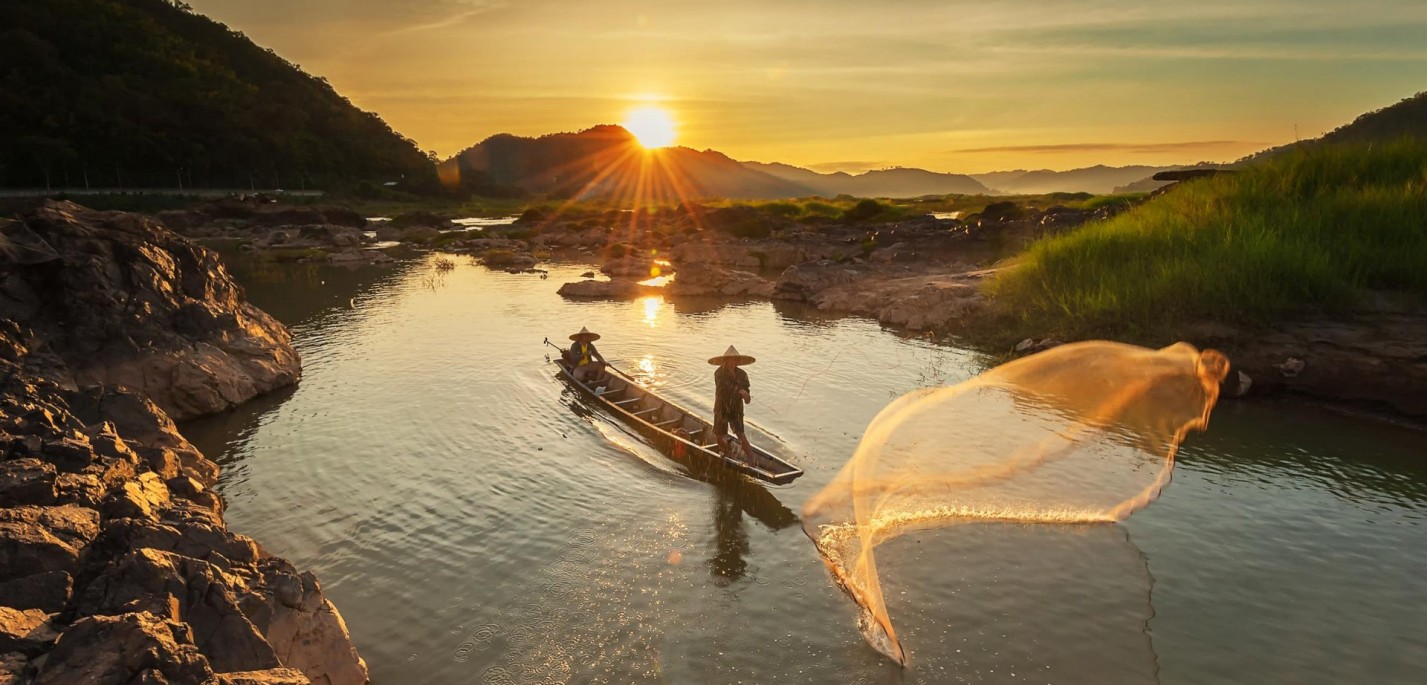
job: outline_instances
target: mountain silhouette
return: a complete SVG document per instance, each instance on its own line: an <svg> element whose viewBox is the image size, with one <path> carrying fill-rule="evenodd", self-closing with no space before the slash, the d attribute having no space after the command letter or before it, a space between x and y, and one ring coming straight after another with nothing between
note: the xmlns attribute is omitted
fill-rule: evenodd
<svg viewBox="0 0 1427 685"><path fill-rule="evenodd" d="M646 150L630 132L617 125L602 125L575 133L559 133L533 138L502 134L490 137L441 164L440 175L446 184L478 185L491 183L517 187L528 192L581 199L594 198L662 202L715 198L748 199L774 199L815 195L811 188L747 167L714 150L696 151L682 146Z"/></svg>
<svg viewBox="0 0 1427 685"><path fill-rule="evenodd" d="M959 174L933 172L915 168L895 168L870 171L855 175L842 172L823 174L803 168L780 163L743 162L746 167L769 174L811 189L814 194L826 197L843 196L905 198L932 195L963 194L969 195L993 193L991 189L971 176Z"/></svg>

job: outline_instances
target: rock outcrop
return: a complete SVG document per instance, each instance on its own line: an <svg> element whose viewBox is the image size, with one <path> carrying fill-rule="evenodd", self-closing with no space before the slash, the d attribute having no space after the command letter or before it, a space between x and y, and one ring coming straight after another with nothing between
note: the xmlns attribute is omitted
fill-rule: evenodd
<svg viewBox="0 0 1427 685"><path fill-rule="evenodd" d="M18 221L3 224L0 245L0 317L23 327L30 333L20 342L61 361L66 375L54 378L72 387L102 384L124 386L145 395L178 420L225 410L263 393L297 382L301 364L285 327L243 299L241 291L216 254L173 233L152 219L131 213L93 211L68 202L50 202Z"/></svg>
<svg viewBox="0 0 1427 685"><path fill-rule="evenodd" d="M142 216L91 211L69 203L49 203L21 220L0 227L0 548L0 683L309 683L361 685L368 675L340 617L313 576L263 552L253 540L226 530L223 499L213 491L219 469L181 436L165 408L182 417L218 411L297 378L299 366L284 327L249 304L215 256Z"/></svg>
<svg viewBox="0 0 1427 685"><path fill-rule="evenodd" d="M225 529L222 499L212 491L218 469L187 442L160 408L140 395L106 385L72 390L33 374L27 348L5 331L0 350L0 512L0 652L19 654L27 661L19 669L38 683L223 682L306 682L359 685L367 680L365 665L351 643L343 621L314 577L264 553L254 541ZM226 673L242 674L240 680L224 679Z"/></svg>
<svg viewBox="0 0 1427 685"><path fill-rule="evenodd" d="M685 265L676 278L665 287L666 293L672 296L756 297L766 298L773 294L774 283L747 271L732 270L701 264Z"/></svg>
<svg viewBox="0 0 1427 685"><path fill-rule="evenodd" d="M893 269L862 264L846 264L824 260L802 264L785 270L774 285L773 298L807 303L823 311L864 316L875 319L885 325L916 331L955 331L958 322L984 306L985 300L979 284L995 270L951 270L947 273L936 270L930 272L907 269Z"/></svg>

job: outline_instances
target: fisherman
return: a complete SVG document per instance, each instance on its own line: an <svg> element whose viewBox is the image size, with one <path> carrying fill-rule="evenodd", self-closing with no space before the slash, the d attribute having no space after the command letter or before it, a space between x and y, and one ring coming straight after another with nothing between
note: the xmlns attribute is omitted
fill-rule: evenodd
<svg viewBox="0 0 1427 685"><path fill-rule="evenodd" d="M731 345L724 354L708 359L710 364L718 366L714 374L716 392L714 414L714 433L720 453L728 454L726 431L731 428L743 447L745 458L751 458L754 454L746 436L743 418L744 405L751 402L750 385L747 373L740 366L755 363L755 358L741 354Z"/></svg>
<svg viewBox="0 0 1427 685"><path fill-rule="evenodd" d="M572 368L572 375L578 381L582 382L599 376L607 363L593 344L594 341L599 339L601 335L589 331L585 326L577 333L569 336L574 343L565 354L566 361Z"/></svg>

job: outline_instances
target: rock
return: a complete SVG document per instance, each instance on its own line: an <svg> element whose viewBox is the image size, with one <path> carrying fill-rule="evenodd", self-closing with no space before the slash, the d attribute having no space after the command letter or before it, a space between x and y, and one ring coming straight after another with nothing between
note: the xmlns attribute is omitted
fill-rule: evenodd
<svg viewBox="0 0 1427 685"><path fill-rule="evenodd" d="M79 558L79 549L61 539L42 525L20 522L0 522L0 581L9 581L41 573L58 571L74 575L78 568Z"/></svg>
<svg viewBox="0 0 1427 685"><path fill-rule="evenodd" d="M388 224L393 227L403 229L413 227L421 227L450 230L458 228L449 217L424 210L418 210L394 216Z"/></svg>
<svg viewBox="0 0 1427 685"><path fill-rule="evenodd" d="M538 262L532 255L514 252L506 249L495 248L484 251L480 258L482 264L488 267L518 271L531 268Z"/></svg>
<svg viewBox="0 0 1427 685"><path fill-rule="evenodd" d="M819 260L790 267L783 272L776 281L773 294L773 298L808 302L814 296L835 286L848 284L857 279L861 272L857 269L829 260Z"/></svg>
<svg viewBox="0 0 1427 685"><path fill-rule="evenodd" d="M322 245L341 248L361 246L364 236L360 230L355 228L323 224L303 226L299 230L299 237L304 240L311 241Z"/></svg>
<svg viewBox="0 0 1427 685"><path fill-rule="evenodd" d="M62 473L57 476L55 484L56 494L55 503L61 505L72 504L91 509L97 509L104 496L105 490L103 482L95 475L91 473L77 474Z"/></svg>
<svg viewBox="0 0 1427 685"><path fill-rule="evenodd" d="M729 270L705 265L689 265L680 271L677 278L666 287L668 294L678 296L770 297L774 289L773 283L754 274L744 271Z"/></svg>
<svg viewBox="0 0 1427 685"><path fill-rule="evenodd" d="M247 590L244 582L208 562L152 549L138 549L107 569L84 589L78 600L76 610L79 615L90 616L142 611L191 626L196 637L194 643L218 672L261 670L283 666L272 647L239 607L238 600Z"/></svg>
<svg viewBox="0 0 1427 685"><path fill-rule="evenodd" d="M73 590L73 579L70 574L62 571L47 571L0 582L0 606L6 606L18 609L38 609L49 613L60 612L69 601Z"/></svg>
<svg viewBox="0 0 1427 685"><path fill-rule="evenodd" d="M1305 361L1298 358L1290 357L1281 363L1273 365L1279 371L1282 376L1286 378L1292 378L1297 376L1302 372L1306 365Z"/></svg>
<svg viewBox="0 0 1427 685"><path fill-rule="evenodd" d="M612 278L643 280L657 275L656 270L657 266L651 258L637 256L625 256L608 261L599 270Z"/></svg>
<svg viewBox="0 0 1427 685"><path fill-rule="evenodd" d="M66 364L75 385L118 384L143 393L172 415L181 419L221 411L259 394L296 382L301 367L286 327L246 302L218 255L167 230L154 219L137 214L92 211L69 202L50 201L24 217L24 226L56 251L59 259L40 264L12 264L6 286L0 293L0 315L26 328Z"/></svg>
<svg viewBox="0 0 1427 685"><path fill-rule="evenodd" d="M50 244L22 223L6 219L0 219L0 265L32 265L48 263L59 259L59 254Z"/></svg>
<svg viewBox="0 0 1427 685"><path fill-rule="evenodd" d="M147 678L148 682L166 682L174 684L217 685L218 681L208 661L194 644L192 632L186 625L162 619L150 613L137 612L113 616L94 616L80 619L62 633L54 649L48 655L35 680L35 685L127 685ZM164 679L155 681L155 675Z"/></svg>
<svg viewBox="0 0 1427 685"><path fill-rule="evenodd" d="M255 671L224 673L218 674L219 681L224 685L311 685L312 681L299 670L287 668L281 668L261 671Z"/></svg>
<svg viewBox="0 0 1427 685"><path fill-rule="evenodd" d="M92 425L108 421L128 445L136 445L142 450L169 450L178 458L181 472L207 485L216 483L218 472L217 466L207 459L179 433L173 421L154 403L136 394L108 387L93 387L68 395L70 409L84 422Z"/></svg>
<svg viewBox="0 0 1427 685"><path fill-rule="evenodd" d="M55 614L36 609L21 610L0 605L0 653L11 653L16 652L30 656L34 656L48 649L54 642L58 636L51 624Z"/></svg>
<svg viewBox="0 0 1427 685"><path fill-rule="evenodd" d="M415 227L405 230L402 235L402 240L407 242L422 243L430 242L440 237L441 233L437 228L421 226L423 227Z"/></svg>
<svg viewBox="0 0 1427 685"><path fill-rule="evenodd" d="M0 685L25 685L31 681L29 660L22 654L16 653L0 654Z"/></svg>
<svg viewBox="0 0 1427 685"><path fill-rule="evenodd" d="M298 574L291 564L279 559L267 559L261 566L265 584L265 609L256 612L257 622L285 666L300 670L315 683L330 683L334 685L363 685L369 679L366 664L353 647L348 630L341 616L323 594L316 578L310 573Z"/></svg>
<svg viewBox="0 0 1427 685"><path fill-rule="evenodd" d="M90 446L88 440L83 440L73 437L64 437L59 439L45 442L40 450L41 456L45 461L53 465L60 471L71 473L79 473L92 463L94 456L94 451Z"/></svg>
<svg viewBox="0 0 1427 685"><path fill-rule="evenodd" d="M156 473L148 472L140 475L136 480L125 482L110 494L109 498L104 502L102 510L107 518L139 518L153 520L172 505L168 488Z"/></svg>
<svg viewBox="0 0 1427 685"><path fill-rule="evenodd" d="M582 278L591 279L595 278L595 273L592 271L586 271L579 276Z"/></svg>
<svg viewBox="0 0 1427 685"><path fill-rule="evenodd" d="M67 544L77 549L86 546L97 537L100 531L98 512L79 506L68 505L66 506L24 506L0 509L0 524L22 524L42 527Z"/></svg>
<svg viewBox="0 0 1427 685"><path fill-rule="evenodd" d="M643 286L634 281L623 280L615 281L597 281L590 280L566 283L560 287L557 293L562 296L569 298L582 299L632 299L659 292L659 288L650 286Z"/></svg>
<svg viewBox="0 0 1427 685"><path fill-rule="evenodd" d="M1013 351L1019 354L1031 354L1047 350L1060 345L1065 344L1061 341L1048 338L1038 340L1027 338L1016 344Z"/></svg>
<svg viewBox="0 0 1427 685"><path fill-rule="evenodd" d="M406 233L403 229L393 226L388 223L382 223L375 230L375 238L380 241L400 241L404 239Z"/></svg>
<svg viewBox="0 0 1427 685"><path fill-rule="evenodd" d="M31 504L38 505L46 505L54 502L56 495L56 470L53 465L33 458L25 458L0 462L0 507L6 507Z"/></svg>

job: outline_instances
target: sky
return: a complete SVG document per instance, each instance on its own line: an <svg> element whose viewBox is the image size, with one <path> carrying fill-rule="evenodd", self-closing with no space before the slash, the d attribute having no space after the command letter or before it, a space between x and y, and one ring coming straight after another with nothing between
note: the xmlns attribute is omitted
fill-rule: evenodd
<svg viewBox="0 0 1427 685"><path fill-rule="evenodd" d="M446 158L494 134L539 135L622 121L629 110L643 106L663 107L676 123L678 145L717 149L739 160L778 161L830 172L909 166L952 172L1228 161L1269 146L1317 135L1427 88L1427 0L1206 0L1150 3L1119 0L608 0L188 0L196 10L231 26L330 83L360 107L379 113L393 128Z"/></svg>

